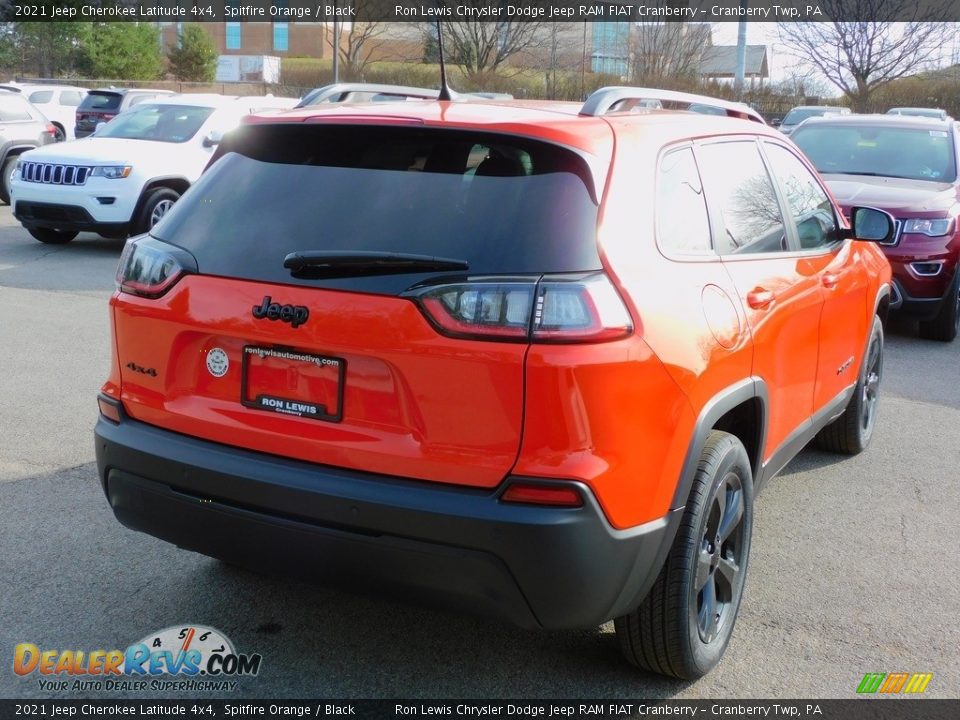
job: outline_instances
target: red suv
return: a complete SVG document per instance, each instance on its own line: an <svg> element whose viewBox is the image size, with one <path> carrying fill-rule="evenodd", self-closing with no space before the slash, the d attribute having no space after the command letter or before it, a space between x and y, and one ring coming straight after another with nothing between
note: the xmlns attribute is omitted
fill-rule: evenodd
<svg viewBox="0 0 960 720"><path fill-rule="evenodd" d="M429 595L430 600L495 613L525 627L590 627L613 618L626 657L643 668L687 679L704 674L720 659L733 629L747 572L755 492L813 438L838 452L859 453L873 433L882 367L883 320L890 303L890 269L876 243L892 236L893 220L880 210L855 209L852 230L799 150L742 104L635 88L608 88L583 104L421 101L302 109L252 120L226 138L205 174L150 233L127 242L110 306L115 348L112 370L99 398L96 450L102 487L119 522L189 549L234 562L277 567ZM650 97L720 107L730 118L672 110L623 111Z"/></svg>
<svg viewBox="0 0 960 720"><path fill-rule="evenodd" d="M891 308L919 319L919 334L926 339L953 342L960 328L960 181L958 177L958 131L955 121L920 117L880 115L855 115L846 117L812 118L801 126L791 137L819 170L846 213L852 205L868 204L888 210L896 219L896 233L882 247L891 264L894 278Z"/></svg>

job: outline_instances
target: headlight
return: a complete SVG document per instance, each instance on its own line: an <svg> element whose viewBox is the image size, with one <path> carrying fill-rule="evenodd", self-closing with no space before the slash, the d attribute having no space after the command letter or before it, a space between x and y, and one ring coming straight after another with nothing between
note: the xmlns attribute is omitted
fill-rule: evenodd
<svg viewBox="0 0 960 720"><path fill-rule="evenodd" d="M92 169L91 176L98 176L110 179L119 179L128 177L132 170L132 166L99 166Z"/></svg>
<svg viewBox="0 0 960 720"><path fill-rule="evenodd" d="M903 233L910 234L921 234L933 237L948 235L951 231L953 223L953 219L908 219L904 221Z"/></svg>

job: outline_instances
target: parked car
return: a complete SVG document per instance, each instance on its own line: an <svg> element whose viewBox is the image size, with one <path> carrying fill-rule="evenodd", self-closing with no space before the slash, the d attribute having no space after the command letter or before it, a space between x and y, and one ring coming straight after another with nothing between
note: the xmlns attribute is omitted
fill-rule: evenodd
<svg viewBox="0 0 960 720"><path fill-rule="evenodd" d="M793 132L797 125L809 118L827 115L850 115L850 109L845 107L829 106L797 106L790 110L778 125L778 129L783 133L788 136Z"/></svg>
<svg viewBox="0 0 960 720"><path fill-rule="evenodd" d="M881 246L893 269L893 297L891 308L918 318L921 337L950 342L956 337L960 323L960 230L958 226L960 187L958 180L958 131L954 121L904 116L872 115L812 119L795 133L794 140L819 170L847 214L851 206L865 203L883 208L896 218L896 234Z"/></svg>
<svg viewBox="0 0 960 720"><path fill-rule="evenodd" d="M852 455L870 443L877 411L891 270L875 241L890 238L894 221L883 211L858 207L849 228L813 169L792 143L733 103L688 95L688 103L717 104L733 118L682 112L611 112L638 90L610 87L584 103L433 102L314 107L250 119L222 142L203 177L149 233L128 241L110 303L112 368L100 395L95 437L99 477L117 520L129 527L230 562L375 582L380 598L392 587L420 591L436 601L490 611L526 627L589 627L614 618L623 653L641 668L679 677L700 677L718 662L733 631L747 572L756 493L815 435L824 447Z"/></svg>
<svg viewBox="0 0 960 720"><path fill-rule="evenodd" d="M944 109L936 108L923 108L901 107L888 109L887 115L894 115L924 117L942 120L948 120L952 119Z"/></svg>
<svg viewBox="0 0 960 720"><path fill-rule="evenodd" d="M75 138L83 138L92 134L101 123L105 123L124 111L141 103L165 97L175 95L170 90L111 88L90 90L75 111Z"/></svg>
<svg viewBox="0 0 960 720"><path fill-rule="evenodd" d="M24 154L11 183L14 201L14 215L36 239L48 243L69 243L81 231L92 231L107 237L120 237L148 231L200 175L224 133L237 126L243 116L253 111L273 107L290 107L296 100L258 96L241 98L199 94L164 97L139 104L102 127L93 137Z"/></svg>
<svg viewBox="0 0 960 720"><path fill-rule="evenodd" d="M88 89L66 85L38 84L7 84L0 87L21 93L51 121L56 129L56 138L58 142L74 139L75 112L88 92Z"/></svg>
<svg viewBox="0 0 960 720"><path fill-rule="evenodd" d="M439 90L386 84L362 83L337 83L312 90L301 99L296 107L305 107L330 103L383 102L392 102L409 100L438 99ZM472 93L456 93L458 100L512 100L513 96L505 93L485 92L474 92Z"/></svg>
<svg viewBox="0 0 960 720"><path fill-rule="evenodd" d="M336 83L315 89L303 96L296 107L303 107L321 105L326 103L394 101L412 99L437 99L439 90L385 84L363 83Z"/></svg>
<svg viewBox="0 0 960 720"><path fill-rule="evenodd" d="M14 92L0 92L0 201L10 203L10 187L11 179L18 161L22 153L55 141L55 128L45 116L23 96Z"/></svg>

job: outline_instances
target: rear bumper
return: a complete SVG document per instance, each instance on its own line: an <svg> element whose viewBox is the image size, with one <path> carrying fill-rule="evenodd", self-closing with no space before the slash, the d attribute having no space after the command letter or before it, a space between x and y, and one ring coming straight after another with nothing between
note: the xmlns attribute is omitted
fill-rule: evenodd
<svg viewBox="0 0 960 720"><path fill-rule="evenodd" d="M626 530L611 529L594 497L581 485L585 505L575 509L501 503L497 491L458 488L309 464L220 445L173 433L126 418L117 425L100 417L95 432L99 476L112 509L122 524L192 550L245 565L280 569L384 592L409 594L434 604L498 616L524 627L572 628L594 626L635 608L649 590L664 561L682 515L682 508L654 522Z"/></svg>

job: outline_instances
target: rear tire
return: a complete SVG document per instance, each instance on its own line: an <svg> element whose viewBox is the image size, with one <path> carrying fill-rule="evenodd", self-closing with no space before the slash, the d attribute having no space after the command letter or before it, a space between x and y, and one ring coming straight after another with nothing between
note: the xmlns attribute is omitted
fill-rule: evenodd
<svg viewBox="0 0 960 720"><path fill-rule="evenodd" d="M705 444L680 526L667 559L653 587L638 609L615 620L615 628L622 652L629 662L642 669L682 679L694 679L703 676L719 662L732 635L745 584L750 545L753 511L752 471L747 453L739 439L725 432L712 431Z"/></svg>
<svg viewBox="0 0 960 720"><path fill-rule="evenodd" d="M46 228L29 228L28 231L32 237L41 242L48 244L66 244L73 240L79 233L71 231L64 231Z"/></svg>
<svg viewBox="0 0 960 720"><path fill-rule="evenodd" d="M957 336L960 325L960 265L958 265L948 295L936 317L929 321L923 321L919 323L919 336L924 339L945 342L952 342Z"/></svg>
<svg viewBox="0 0 960 720"><path fill-rule="evenodd" d="M10 189L11 177L15 169L18 159L17 155L7 158L0 170L0 199L3 203L10 204Z"/></svg>
<svg viewBox="0 0 960 720"><path fill-rule="evenodd" d="M854 393L842 415L821 430L816 437L816 446L822 449L842 454L853 455L859 454L868 446L874 430L882 375L884 337L882 323L879 317L875 316L869 342Z"/></svg>
<svg viewBox="0 0 960 720"><path fill-rule="evenodd" d="M60 125L58 123L54 123L53 125L55 129L54 138L56 142L63 142L67 140L65 129Z"/></svg>

